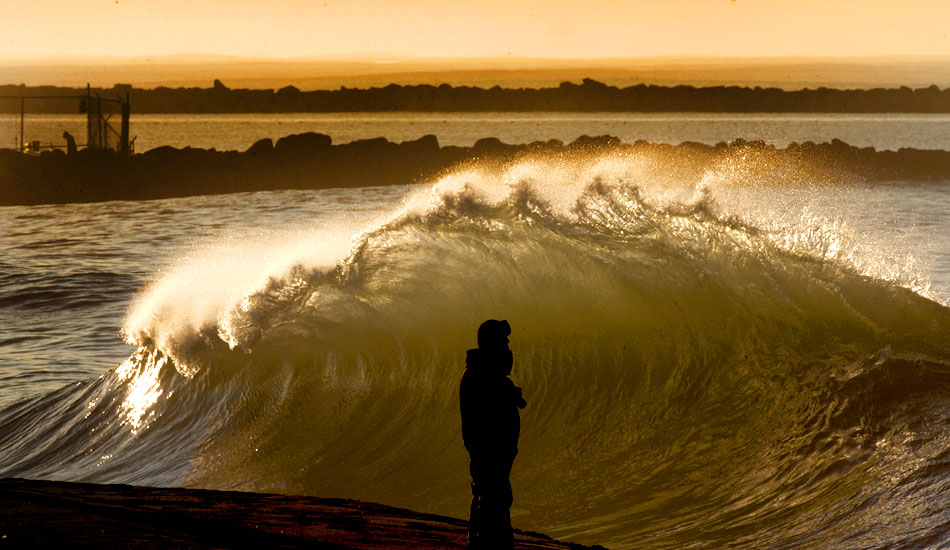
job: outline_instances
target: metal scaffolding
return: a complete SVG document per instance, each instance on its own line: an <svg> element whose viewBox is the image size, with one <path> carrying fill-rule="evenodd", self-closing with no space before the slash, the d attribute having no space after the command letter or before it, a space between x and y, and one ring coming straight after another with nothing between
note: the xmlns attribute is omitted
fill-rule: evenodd
<svg viewBox="0 0 950 550"><path fill-rule="evenodd" d="M87 90L85 95L75 96L38 96L34 95L0 96L0 99L20 99L20 128L18 148L20 152L33 152L34 146L37 142L27 143L24 138L25 132L25 122L26 100L79 100L79 112L86 114L87 122L87 140L84 146L90 149L114 149L122 156L127 156L132 153L129 136L130 100L128 91L124 99L120 97L112 98L102 97L87 84ZM118 131L110 124L111 114L104 113L103 103L118 105L120 109L121 125ZM52 148L61 147L50 144Z"/></svg>

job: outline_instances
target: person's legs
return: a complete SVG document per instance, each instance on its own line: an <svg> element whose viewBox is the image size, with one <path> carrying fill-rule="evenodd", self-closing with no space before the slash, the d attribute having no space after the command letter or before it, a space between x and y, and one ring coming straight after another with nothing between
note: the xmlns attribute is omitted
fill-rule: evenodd
<svg viewBox="0 0 950 550"><path fill-rule="evenodd" d="M473 512L476 517L475 527L477 546L472 546L472 524L470 520L470 547L478 548L505 549L513 548L513 536L510 518L510 508L513 501L511 486L509 480L511 464L478 464L472 462L473 486Z"/></svg>
<svg viewBox="0 0 950 550"><path fill-rule="evenodd" d="M479 488L474 480L475 476L473 471L473 481L471 485L473 496L470 511L470 517L468 529L468 550L474 550L479 548L480 532L479 506L480 507L478 491Z"/></svg>

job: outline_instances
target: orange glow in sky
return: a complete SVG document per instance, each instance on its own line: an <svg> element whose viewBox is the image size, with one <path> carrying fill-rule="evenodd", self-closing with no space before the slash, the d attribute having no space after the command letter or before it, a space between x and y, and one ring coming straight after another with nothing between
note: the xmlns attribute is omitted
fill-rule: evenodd
<svg viewBox="0 0 950 550"><path fill-rule="evenodd" d="M950 3L946 0L674 0L656 1L550 0L541 1L483 0L476 2L417 0L0 0L0 58L25 58L69 55L88 56L127 56L185 54L221 54L262 57L307 57L366 54L379 56L464 57L512 56L574 58L670 55L767 56L819 55L828 56L910 54L950 54Z"/></svg>

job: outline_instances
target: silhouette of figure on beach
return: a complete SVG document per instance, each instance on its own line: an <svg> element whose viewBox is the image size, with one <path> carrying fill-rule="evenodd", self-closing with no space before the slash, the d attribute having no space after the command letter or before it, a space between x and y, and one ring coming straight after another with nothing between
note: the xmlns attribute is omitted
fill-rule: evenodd
<svg viewBox="0 0 950 550"><path fill-rule="evenodd" d="M76 154L77 150L76 142L74 138L68 131L63 131L62 137L66 140L67 144L67 155L71 156Z"/></svg>
<svg viewBox="0 0 950 550"><path fill-rule="evenodd" d="M511 329L507 321L487 320L478 327L477 337L478 347L467 351L466 368L460 383L460 401L463 440L470 457L470 468L473 498L471 508L468 549L513 549L513 536L510 518L510 508L513 498L509 477L516 453L520 429L519 409L527 406L520 389L508 378L513 364L513 356L508 346Z"/></svg>

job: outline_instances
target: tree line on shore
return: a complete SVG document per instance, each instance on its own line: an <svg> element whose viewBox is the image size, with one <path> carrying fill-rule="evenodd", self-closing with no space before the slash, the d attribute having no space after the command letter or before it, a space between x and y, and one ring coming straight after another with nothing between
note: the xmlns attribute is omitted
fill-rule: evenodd
<svg viewBox="0 0 950 550"><path fill-rule="evenodd" d="M564 82L555 88L518 88L416 85L404 86L393 84L380 88L301 91L293 86L277 89L231 89L216 79L212 88L137 88L120 83L111 88L93 88L93 92L103 97L130 96L133 113L262 113L307 112L377 112L400 111L435 112L546 111L567 112L767 112L858 113L950 113L950 88L941 90L936 84L925 88L832 89L828 88L789 90L773 88L726 86L707 87L638 85L620 88L585 78L581 84ZM2 85L0 95L32 98L26 107L28 113L76 113L76 96L86 95L86 89L48 86ZM0 99L0 113L20 113L20 99Z"/></svg>

